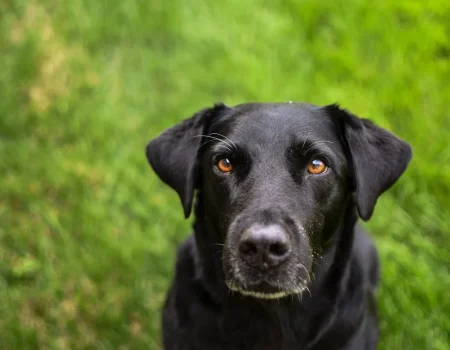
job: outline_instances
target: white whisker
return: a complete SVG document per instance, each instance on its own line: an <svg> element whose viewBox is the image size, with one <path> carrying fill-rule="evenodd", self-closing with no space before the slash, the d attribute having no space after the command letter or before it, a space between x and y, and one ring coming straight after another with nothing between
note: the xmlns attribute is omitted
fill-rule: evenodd
<svg viewBox="0 0 450 350"><path fill-rule="evenodd" d="M307 268L301 263L299 263L298 266L304 269L307 275L308 279L308 281L306 282L310 282L311 281L311 277L309 272Z"/></svg>
<svg viewBox="0 0 450 350"><path fill-rule="evenodd" d="M230 142L234 147L237 151L237 147L235 143L230 139L224 135L219 133L211 133L211 135L217 135L225 138L230 141Z"/></svg>
<svg viewBox="0 0 450 350"><path fill-rule="evenodd" d="M213 140L209 140L207 141L206 141L199 146L197 150L197 151L203 146L210 142L215 141Z"/></svg>
<svg viewBox="0 0 450 350"><path fill-rule="evenodd" d="M204 137L219 141L219 142L224 143L229 147L226 148L229 148L231 152L232 148L232 145L226 141L213 136L207 135L195 135L197 136L193 136L193 138L198 137Z"/></svg>
<svg viewBox="0 0 450 350"><path fill-rule="evenodd" d="M303 149L308 139L308 137L306 137L302 145L302 147Z"/></svg>
<svg viewBox="0 0 450 350"><path fill-rule="evenodd" d="M305 288L308 292L310 296L311 298L312 296L310 289L306 286L304 286L304 290Z"/></svg>

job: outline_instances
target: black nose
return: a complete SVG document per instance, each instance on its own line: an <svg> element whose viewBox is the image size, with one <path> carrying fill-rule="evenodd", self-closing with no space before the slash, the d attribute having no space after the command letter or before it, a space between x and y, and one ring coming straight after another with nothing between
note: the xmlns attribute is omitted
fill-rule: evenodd
<svg viewBox="0 0 450 350"><path fill-rule="evenodd" d="M258 225L254 225L245 231L242 236L239 245L239 255L247 264L258 269L265 270L271 267L275 267L287 260L291 252L291 247L287 233L280 225L270 225L266 226Z"/></svg>

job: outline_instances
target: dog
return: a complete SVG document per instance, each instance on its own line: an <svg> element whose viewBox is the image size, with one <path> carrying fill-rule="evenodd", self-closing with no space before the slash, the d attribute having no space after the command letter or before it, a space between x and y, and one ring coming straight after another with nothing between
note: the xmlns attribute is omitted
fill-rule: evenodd
<svg viewBox="0 0 450 350"><path fill-rule="evenodd" d="M353 350L376 349L379 335L375 294L379 276L379 266L376 248L367 234L357 224L358 218L367 221L372 215L378 197L395 183L406 168L412 156L410 145L368 120L359 118L335 104L322 107L304 103L250 103L230 107L221 103L202 110L150 141L146 148L146 155L153 169L160 179L179 194L186 219L190 215L195 197L195 212L194 233L179 247L174 280L163 309L163 343L166 350L256 349L261 350L338 349Z"/></svg>

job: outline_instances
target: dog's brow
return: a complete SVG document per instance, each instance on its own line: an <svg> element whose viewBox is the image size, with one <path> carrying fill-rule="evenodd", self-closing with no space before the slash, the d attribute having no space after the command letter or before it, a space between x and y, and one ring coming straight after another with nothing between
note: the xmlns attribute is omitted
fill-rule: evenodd
<svg viewBox="0 0 450 350"><path fill-rule="evenodd" d="M307 136L304 141L302 145L302 149L304 147L307 141L309 136Z"/></svg>
<svg viewBox="0 0 450 350"><path fill-rule="evenodd" d="M214 133L216 132L212 133L211 134L211 135L215 135L225 138L233 145L236 150L237 150L237 147L235 143L229 138L222 134L218 133Z"/></svg>
<svg viewBox="0 0 450 350"><path fill-rule="evenodd" d="M335 142L322 140L320 141L316 141L310 144L310 146L303 152L306 154L313 148L318 145L325 143L335 144L333 143ZM305 143L304 141L303 145L303 147Z"/></svg>
<svg viewBox="0 0 450 350"><path fill-rule="evenodd" d="M211 140L205 142L199 146L199 149L204 145L212 141L216 140L227 145L227 149L232 150L232 148L231 144L226 141L213 136L207 135L206 135L200 134L202 135L197 135L193 136L193 138L202 137L210 138Z"/></svg>

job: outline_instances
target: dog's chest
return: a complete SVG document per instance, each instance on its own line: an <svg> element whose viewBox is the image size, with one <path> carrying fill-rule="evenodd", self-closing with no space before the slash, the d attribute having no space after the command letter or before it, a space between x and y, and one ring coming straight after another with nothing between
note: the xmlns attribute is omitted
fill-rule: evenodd
<svg viewBox="0 0 450 350"><path fill-rule="evenodd" d="M223 313L222 318L215 315L205 318L195 327L196 349L208 349L227 350L231 349L260 350L274 350L278 349L289 350L295 350L306 349L307 336L299 325L302 321L290 319L286 314L259 312L253 310L229 310Z"/></svg>

